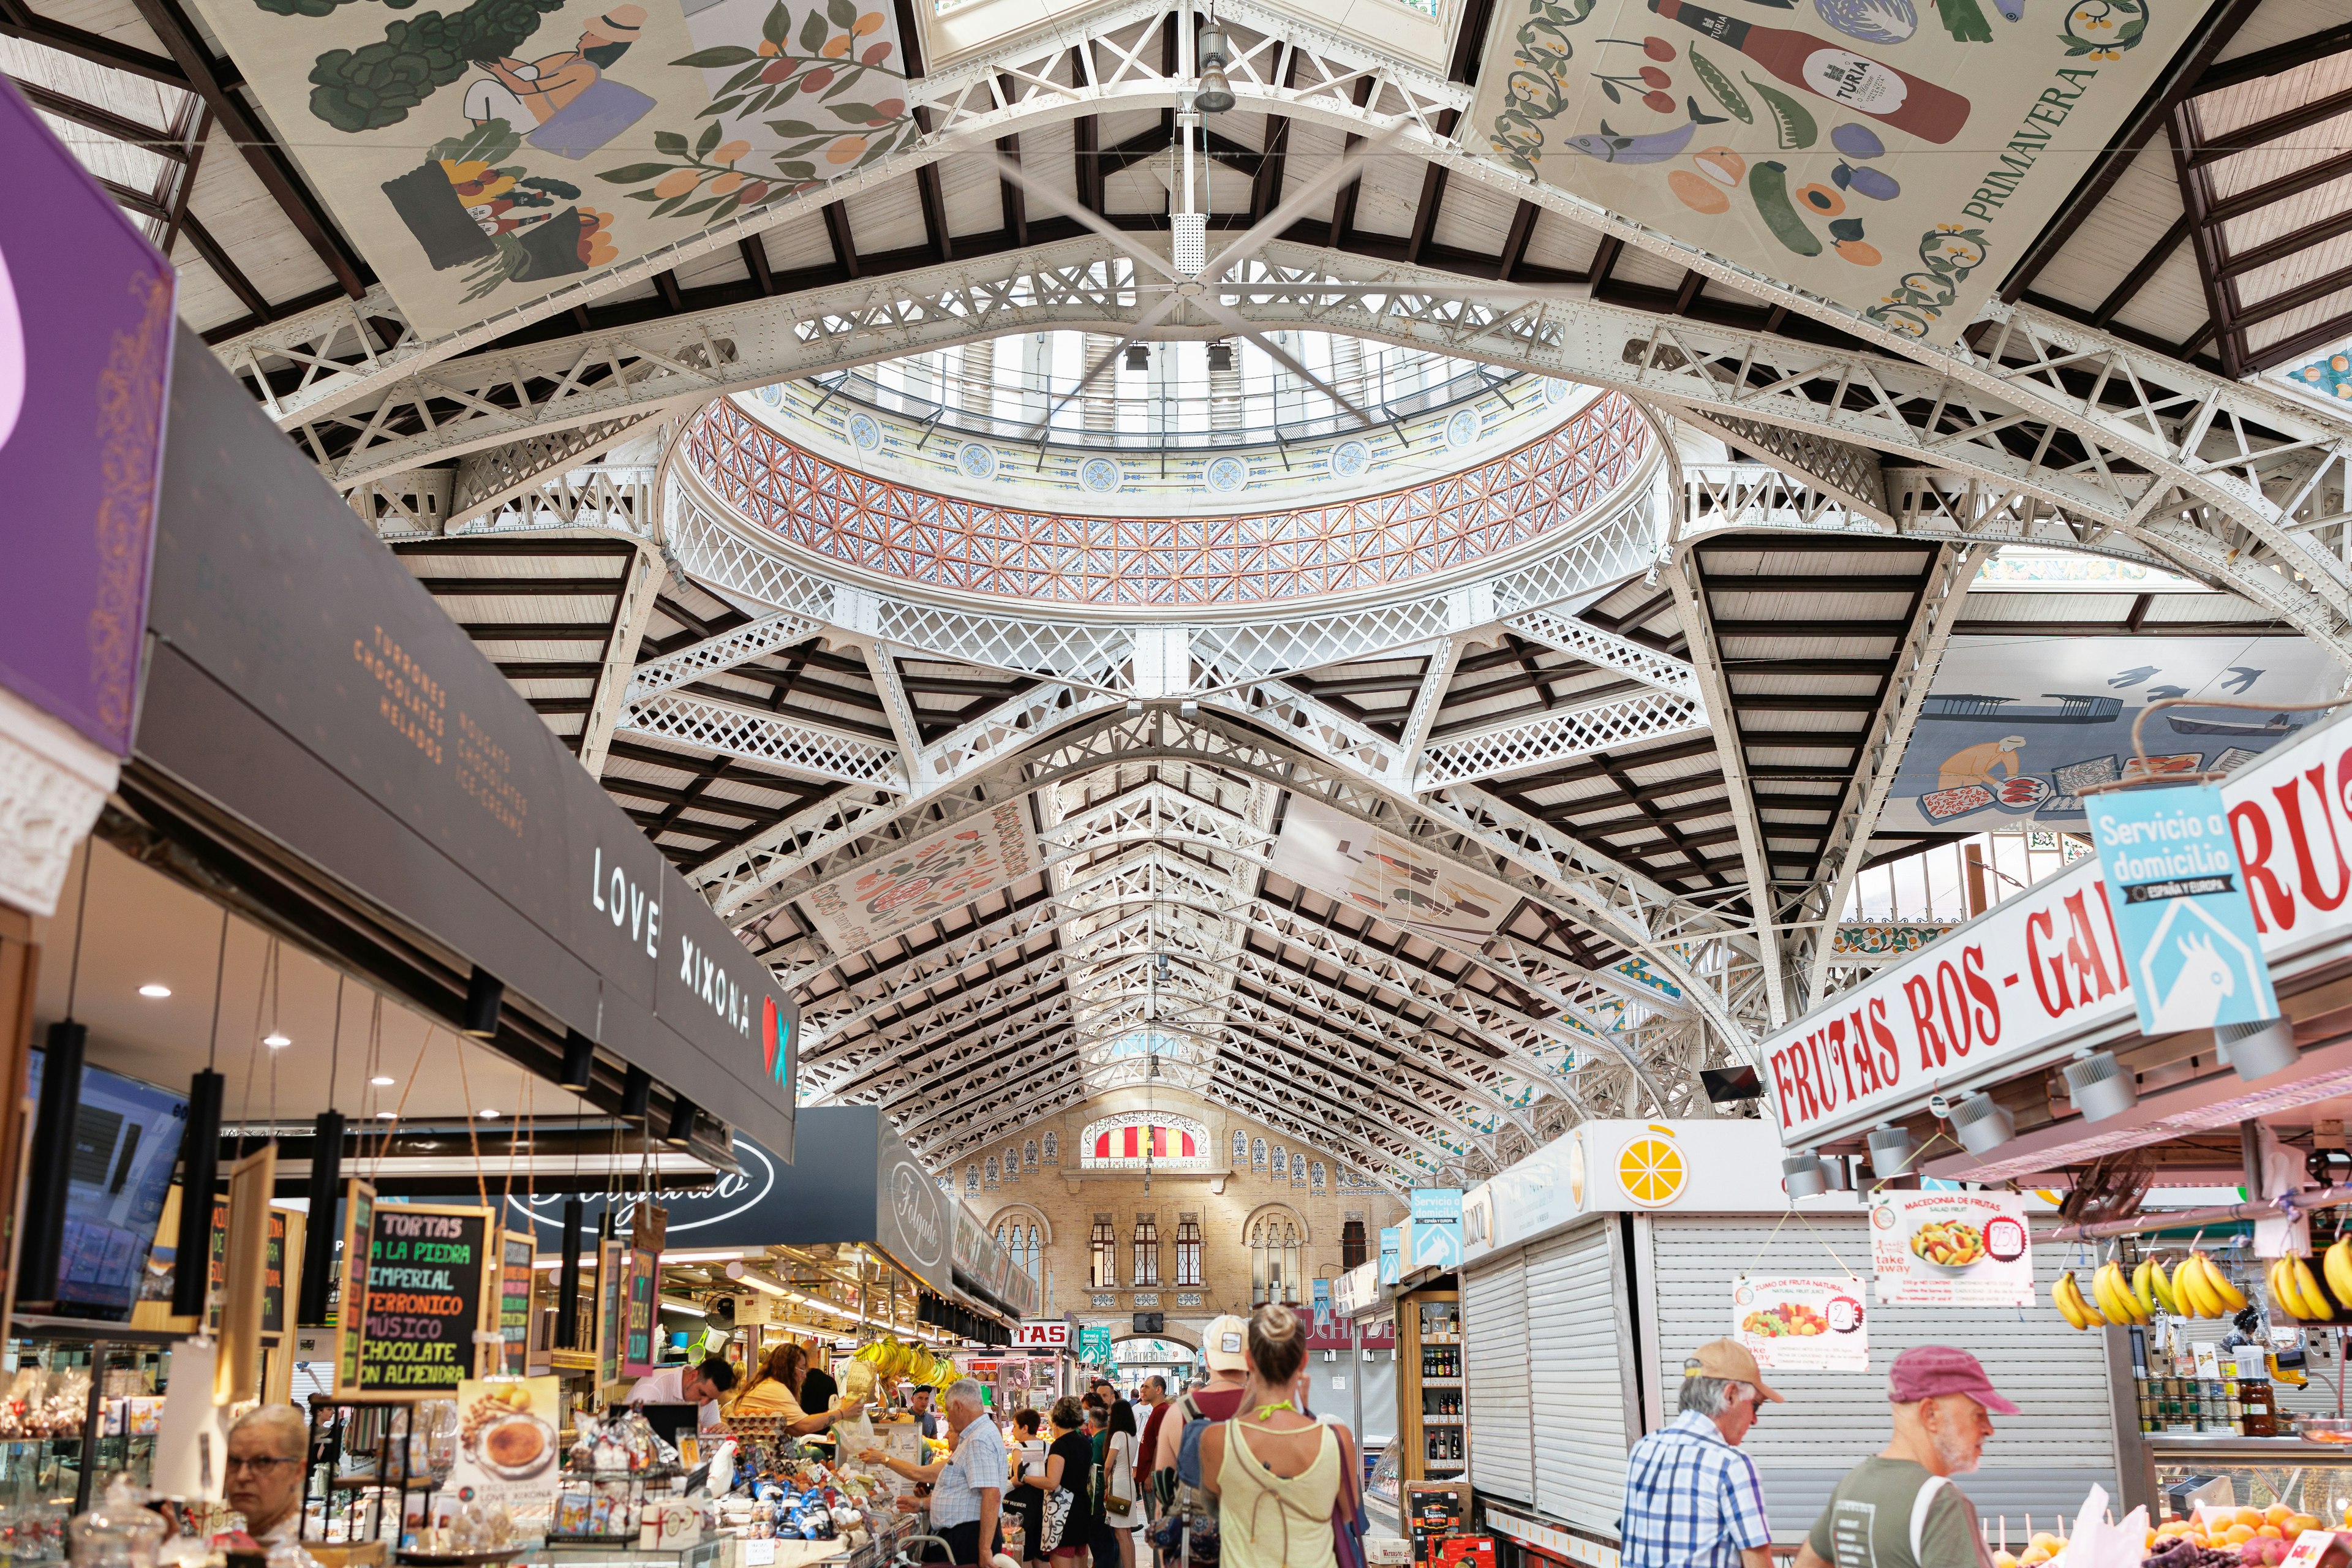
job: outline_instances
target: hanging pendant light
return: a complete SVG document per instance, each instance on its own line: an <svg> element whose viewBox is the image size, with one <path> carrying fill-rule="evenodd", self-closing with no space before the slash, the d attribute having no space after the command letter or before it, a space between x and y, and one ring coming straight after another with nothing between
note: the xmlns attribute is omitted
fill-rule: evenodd
<svg viewBox="0 0 2352 1568"><path fill-rule="evenodd" d="M1221 113L1234 109L1236 101L1224 68L1230 62L1230 47L1223 26L1213 20L1202 31L1199 37L1199 52L1202 68L1199 87L1194 95L1194 105L1203 112Z"/></svg>

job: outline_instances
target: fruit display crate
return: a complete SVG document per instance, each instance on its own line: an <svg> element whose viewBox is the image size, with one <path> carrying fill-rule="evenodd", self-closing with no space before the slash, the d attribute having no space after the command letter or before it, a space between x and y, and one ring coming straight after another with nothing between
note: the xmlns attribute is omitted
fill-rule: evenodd
<svg viewBox="0 0 2352 1568"><path fill-rule="evenodd" d="M2335 1527L2344 1524L2352 1503L2352 1446L2312 1442L2297 1436L2252 1438L2227 1435L2184 1435L2145 1434L2143 1441L2159 1498L2168 1489L2196 1479L2227 1479L2236 1507L2260 1509L2282 1506Z"/></svg>

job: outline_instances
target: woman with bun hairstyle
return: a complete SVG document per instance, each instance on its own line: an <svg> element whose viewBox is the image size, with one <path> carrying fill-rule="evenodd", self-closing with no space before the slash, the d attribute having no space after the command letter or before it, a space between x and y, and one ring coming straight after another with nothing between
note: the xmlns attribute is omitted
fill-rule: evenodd
<svg viewBox="0 0 2352 1568"><path fill-rule="evenodd" d="M1277 1303L1259 1307L1249 1321L1245 1343L1247 1379L1240 1407L1234 1418L1209 1427L1200 1437L1201 1471L1204 1489L1218 1499L1223 1568L1335 1568L1333 1519L1348 1468L1358 1463L1351 1436L1342 1428L1302 1414L1292 1396L1307 1352L1307 1327L1297 1314Z"/></svg>
<svg viewBox="0 0 2352 1568"><path fill-rule="evenodd" d="M1085 1412L1077 1400L1066 1394L1053 1404L1046 1417L1053 1436L1042 1475L1024 1475L1019 1485L1024 1489L1036 1489L1045 1493L1041 1539L1024 1547L1033 1557L1069 1564L1088 1558L1095 1522L1091 1486L1093 1458L1091 1440L1084 1434Z"/></svg>

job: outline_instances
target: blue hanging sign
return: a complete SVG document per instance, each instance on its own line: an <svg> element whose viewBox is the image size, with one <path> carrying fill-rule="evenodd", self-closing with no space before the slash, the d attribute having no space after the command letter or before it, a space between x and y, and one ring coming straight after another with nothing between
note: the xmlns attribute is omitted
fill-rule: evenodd
<svg viewBox="0 0 2352 1568"><path fill-rule="evenodd" d="M2275 1019L2280 1012L2219 788L2202 784L2106 792L2087 797L2085 804L2105 875L2108 910L2134 995L2141 1031L2150 1035Z"/></svg>
<svg viewBox="0 0 2352 1568"><path fill-rule="evenodd" d="M1414 1269L1434 1267L1442 1271L1460 1267L1462 1242L1463 1191L1458 1188L1416 1188L1409 1194L1409 1267Z"/></svg>
<svg viewBox="0 0 2352 1568"><path fill-rule="evenodd" d="M1402 1227L1391 1226L1380 1229L1379 1280L1383 1285L1394 1285L1399 1278L1402 1241Z"/></svg>

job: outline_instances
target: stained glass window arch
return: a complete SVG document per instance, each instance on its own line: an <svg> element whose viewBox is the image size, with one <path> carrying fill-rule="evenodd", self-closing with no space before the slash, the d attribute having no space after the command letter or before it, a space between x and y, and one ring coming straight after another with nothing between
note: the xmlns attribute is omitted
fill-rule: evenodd
<svg viewBox="0 0 2352 1568"><path fill-rule="evenodd" d="M1252 1259L1253 1305L1272 1301L1298 1302L1303 1228L1296 1216L1284 1211L1269 1209L1251 1219L1246 1238Z"/></svg>
<svg viewBox="0 0 2352 1568"><path fill-rule="evenodd" d="M1079 1163L1082 1168L1141 1171L1147 1164L1160 1169L1206 1168L1210 1163L1210 1141L1205 1124L1193 1118L1165 1111L1136 1111L1106 1116L1087 1125L1079 1135Z"/></svg>
<svg viewBox="0 0 2352 1568"><path fill-rule="evenodd" d="M1039 1167L1039 1145L1035 1139L1025 1140L1023 1148L1023 1164L1025 1171L1035 1172Z"/></svg>
<svg viewBox="0 0 2352 1568"><path fill-rule="evenodd" d="M1049 1166L1058 1165L1057 1133L1048 1130L1043 1136L1043 1163Z"/></svg>
<svg viewBox="0 0 2352 1568"><path fill-rule="evenodd" d="M1246 1131L1236 1130L1233 1134L1233 1163L1237 1167L1245 1166L1249 1160L1249 1139Z"/></svg>

